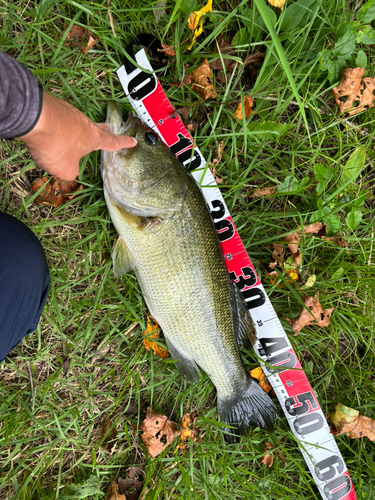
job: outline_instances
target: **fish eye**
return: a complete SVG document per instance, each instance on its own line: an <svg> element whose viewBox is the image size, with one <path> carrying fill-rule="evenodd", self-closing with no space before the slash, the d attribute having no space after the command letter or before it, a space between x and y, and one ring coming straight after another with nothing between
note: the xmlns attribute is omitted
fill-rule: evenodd
<svg viewBox="0 0 375 500"><path fill-rule="evenodd" d="M145 135L145 139L147 143L151 145L155 145L158 141L158 137L157 136L154 132L148 131L147 131Z"/></svg>

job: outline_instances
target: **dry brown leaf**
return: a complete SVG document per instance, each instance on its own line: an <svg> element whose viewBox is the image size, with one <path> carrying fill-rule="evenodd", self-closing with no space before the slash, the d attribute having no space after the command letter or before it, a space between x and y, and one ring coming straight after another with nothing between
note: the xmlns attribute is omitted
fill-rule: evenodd
<svg viewBox="0 0 375 500"><path fill-rule="evenodd" d="M69 370L70 364L70 359L68 358L66 358L63 363L62 372L63 377L65 377L67 374Z"/></svg>
<svg viewBox="0 0 375 500"><path fill-rule="evenodd" d="M188 28L192 31L194 31L194 35L192 41L187 48L187 50L190 50L195 42L196 38L202 33L203 29L203 25L204 19L207 13L212 11L212 0L208 0L207 4L204 7L197 11L193 11L190 15L188 19Z"/></svg>
<svg viewBox="0 0 375 500"><path fill-rule="evenodd" d="M160 334L160 328L157 322L148 316L147 321L146 331L142 332L144 337L143 340L144 347L148 350L152 350L156 356L158 356L164 359L168 356L168 351L151 340L151 338L159 338Z"/></svg>
<svg viewBox="0 0 375 500"><path fill-rule="evenodd" d="M147 408L146 418L140 425L140 430L142 431L141 438L146 447L147 452L153 459L167 448L171 442L179 436L180 432L175 429L175 424L164 415L154 413L150 408Z"/></svg>
<svg viewBox="0 0 375 500"><path fill-rule="evenodd" d="M281 12L283 10L283 6L284 6L286 0L268 0L269 4L275 7L280 8Z"/></svg>
<svg viewBox="0 0 375 500"><path fill-rule="evenodd" d="M94 36L89 30L88 33L88 40L86 46L81 48L80 50L82 54L85 54L98 42L99 38Z"/></svg>
<svg viewBox="0 0 375 500"><path fill-rule="evenodd" d="M295 232L285 236L280 240L287 243L287 247L290 251L292 255L297 253L300 241L300 237L298 233L299 232Z"/></svg>
<svg viewBox="0 0 375 500"><path fill-rule="evenodd" d="M375 106L375 97L373 92L375 89L375 78L371 78L367 77L362 79L366 68L343 68L341 71L341 80L339 84L331 90L339 109L339 113L347 112L350 116L356 114L364 110Z"/></svg>
<svg viewBox="0 0 375 500"><path fill-rule="evenodd" d="M161 43L163 49L158 49L158 51L163 53L168 56L176 56L176 54L173 48L173 47L167 45L162 42Z"/></svg>
<svg viewBox="0 0 375 500"><path fill-rule="evenodd" d="M145 475L144 471L140 468L134 467L130 467L127 477L125 479L119 478L118 482L119 488L118 488L120 493L125 495L127 500L138 500L141 494L145 481Z"/></svg>
<svg viewBox="0 0 375 500"><path fill-rule="evenodd" d="M220 58L210 63L210 66L213 70L222 71L225 67L225 71L230 74L234 68L236 62L231 59L223 58L223 63L222 62L221 58ZM224 35L221 34L218 39L217 44L212 52L215 54L222 54L229 55L236 52L232 47L230 43L225 40ZM224 62L224 68L223 66Z"/></svg>
<svg viewBox="0 0 375 500"><path fill-rule="evenodd" d="M209 162L209 166L212 167L219 163L221 161L223 149L224 143L224 141L223 141L219 143L217 147L217 158L215 158L211 161Z"/></svg>
<svg viewBox="0 0 375 500"><path fill-rule="evenodd" d="M116 428L111 421L108 416L104 416L101 420L101 441L103 441L101 447L102 450L107 453L111 453L112 450L116 443L117 432Z"/></svg>
<svg viewBox="0 0 375 500"><path fill-rule="evenodd" d="M125 495L119 493L119 486L116 481L112 481L112 482L109 486L105 496L105 500L127 500Z"/></svg>
<svg viewBox="0 0 375 500"><path fill-rule="evenodd" d="M256 189L251 193L247 195L251 198L269 196L275 193L277 189L276 187L271 187L267 188L260 188Z"/></svg>
<svg viewBox="0 0 375 500"><path fill-rule="evenodd" d="M250 371L250 375L254 378L258 380L260 386L265 392L269 393L269 392L274 395L275 394L271 385L268 379L264 373L261 366L258 367Z"/></svg>
<svg viewBox="0 0 375 500"><path fill-rule="evenodd" d="M303 301L306 307L302 307L301 311L297 317L293 319L285 318L295 332L300 332L302 328L308 325L316 325L321 327L325 327L329 326L330 322L330 317L332 313L335 308L327 309L323 309L319 301L319 292L313 297L307 297L303 299Z"/></svg>
<svg viewBox="0 0 375 500"><path fill-rule="evenodd" d="M245 118L247 118L253 114L253 110L252 107L254 99L251 97L243 96L243 104L244 109L245 113ZM242 103L240 102L239 102L236 109L234 114L239 120L243 120L243 116Z"/></svg>
<svg viewBox="0 0 375 500"><path fill-rule="evenodd" d="M344 248L349 247L349 244L343 238L337 237L330 237L322 236L322 240L323 239L327 241L330 241Z"/></svg>
<svg viewBox="0 0 375 500"><path fill-rule="evenodd" d="M262 459L261 463L265 465L265 466L269 468L272 467L274 459L274 455L272 451L271 452L266 454ZM270 443L266 442L265 445L263 452L269 452L273 447Z"/></svg>
<svg viewBox="0 0 375 500"><path fill-rule="evenodd" d="M329 414L329 420L333 427L331 431L334 435L348 434L348 437L352 439L367 437L372 441L375 441L375 420L359 415L359 411L350 408L340 403L334 404L335 410Z"/></svg>
<svg viewBox="0 0 375 500"><path fill-rule="evenodd" d="M65 203L76 196L79 191L83 190L83 185L82 185L75 181L67 181L61 180L54 176L52 178L44 177L35 179L30 186L30 190L35 194L42 186L46 185L35 199L34 202L38 204L49 205L57 207Z"/></svg>
<svg viewBox="0 0 375 500"><path fill-rule="evenodd" d="M194 442L202 440L198 437L201 431L201 428L196 426L196 422L197 416L192 417L191 414L187 413L182 418L182 428L180 436L180 443L177 448L188 452L188 440L190 439L194 441Z"/></svg>
<svg viewBox="0 0 375 500"><path fill-rule="evenodd" d="M212 73L207 58L204 58L203 62L197 69L190 73L191 80L193 84L192 86L192 90L198 92L201 96L203 100L210 98L215 99L217 95L216 91L213 86Z"/></svg>
<svg viewBox="0 0 375 500"><path fill-rule="evenodd" d="M95 44L99 39L98 37L95 37L95 35L87 29L76 25L73 25L66 37L67 43L64 45L72 45L77 47L82 54L86 54ZM87 37L87 42L85 46L83 46L84 42Z"/></svg>
<svg viewBox="0 0 375 500"><path fill-rule="evenodd" d="M216 183L219 184L221 184L222 183L224 179L216 173L216 167L212 167L211 170L211 171Z"/></svg>

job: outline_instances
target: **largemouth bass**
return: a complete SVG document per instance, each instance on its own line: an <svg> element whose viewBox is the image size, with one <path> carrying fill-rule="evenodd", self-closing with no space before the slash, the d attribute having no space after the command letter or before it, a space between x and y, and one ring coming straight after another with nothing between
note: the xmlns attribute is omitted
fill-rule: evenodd
<svg viewBox="0 0 375 500"><path fill-rule="evenodd" d="M131 116L124 125L120 108L114 103L109 103L106 123L113 134L127 133L139 141L136 147L110 152L102 151L101 168L106 202L113 223L119 235L113 251L114 272L117 276L134 270L150 312L162 329L170 353L180 374L190 382L197 382L201 375L200 369L204 370L217 389L217 408L221 421L227 425L224 430L227 442L235 442L237 434L246 434L250 425L272 430L277 413L274 403L245 370L239 354L239 346L255 341L255 330L245 302L235 284L229 282L215 230L202 194L195 181L161 140L155 132L142 124L140 120Z"/></svg>

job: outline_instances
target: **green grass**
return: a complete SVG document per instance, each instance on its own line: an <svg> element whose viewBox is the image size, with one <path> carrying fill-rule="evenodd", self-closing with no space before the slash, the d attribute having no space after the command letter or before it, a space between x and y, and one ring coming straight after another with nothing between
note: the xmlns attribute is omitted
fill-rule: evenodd
<svg viewBox="0 0 375 500"><path fill-rule="evenodd" d="M151 32L176 49L176 56L160 79L175 109L189 104L191 112L202 107L205 117L194 135L206 160L214 158L220 141L224 141L223 156L216 173L224 178L221 189L249 254L325 412L337 401L358 410L365 416L374 417L374 293L373 108L351 118L339 117L318 52L334 48L339 24L354 18L346 2L326 0L311 3L311 13L292 27L283 21L289 12L267 7L264 2L214 1L214 11L205 22L205 30L189 53L186 48L190 34L186 19L195 2L187 0L166 1L166 14L156 22L154 11L157 2L73 2L33 1L0 2L0 37L2 49L30 68L48 91L69 101L97 122L104 119L107 101L114 99L129 110L115 72L134 33ZM48 259L52 281L50 294L37 331L23 340L0 367L0 499L54 499L83 498L102 499L110 481L126 474L129 466L143 466L146 474L146 499L320 499L284 417L280 419L273 435L255 428L237 445L225 446L217 422L215 392L207 377L195 386L184 384L170 360L155 359L141 344L147 311L134 275L114 278L111 267L111 248L116 236L103 200L98 152L82 160L81 178L85 188L74 201L55 209L30 203L26 182L42 174L19 142L2 141L0 152L0 210L14 215L31 227L42 243ZM272 259L272 242L310 222L312 215L322 208L320 202L339 220L338 234L350 244L346 249L318 237L302 237L301 282L288 283L282 273L277 283L271 283L264 270ZM174 446L152 461L146 454L136 429L148 405L178 423L185 412L196 411L204 434L201 442L192 444L188 453L176 452ZM237 47L235 56L242 60L254 52L265 52L265 62L246 69L240 63L224 84L216 80L217 100L204 102L186 86L177 89L170 84L183 79L186 63L189 70L199 65L204 56L214 60L213 49L220 34ZM374 445L366 438L353 441L342 435L337 440L360 499L374 499L375 485ZM323 308L335 307L330 328L306 327L295 337L285 319L298 315L303 297L318 292ZM73 23L89 29L101 39L86 56L64 41ZM361 145L367 157L355 180L343 189L339 179L350 156ZM117 443L110 455L101 450L101 418L108 414L118 430ZM256 98L255 113L241 124L233 119L233 111L244 93ZM248 196L256 188L290 184L294 176L294 191L262 198ZM271 470L260 464L267 441L286 457L285 465L276 457ZM334 176L317 197L316 163L334 170ZM345 221L351 209L362 211L362 221L353 232ZM275 129L277 123L291 126L278 137L263 132ZM368 62L375 56L373 46L357 44L356 51L365 49ZM317 276L313 288L306 290L302 288L311 275ZM259 9L271 34L258 27L262 24L254 3ZM258 364L251 352L246 359L250 369ZM107 5L112 13L116 38L112 33ZM84 484L74 495L67 485ZM374 76L373 66L368 64L365 76ZM63 375L63 362L69 359L69 372ZM362 206L357 202L362 190L365 194Z"/></svg>

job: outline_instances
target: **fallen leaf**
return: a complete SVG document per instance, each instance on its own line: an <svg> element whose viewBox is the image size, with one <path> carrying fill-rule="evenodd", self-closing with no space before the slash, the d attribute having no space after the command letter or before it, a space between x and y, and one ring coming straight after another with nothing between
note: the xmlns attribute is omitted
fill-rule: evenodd
<svg viewBox="0 0 375 500"><path fill-rule="evenodd" d="M244 66L247 66L258 63L263 61L265 57L265 53L255 53L250 55L245 59L244 64Z"/></svg>
<svg viewBox="0 0 375 500"><path fill-rule="evenodd" d="M95 35L87 29L76 25L73 25L69 31L66 37L67 43L64 45L72 45L77 47L82 54L86 54L95 44L99 39L98 37L95 37ZM87 37L87 42L85 46L83 46L84 42Z"/></svg>
<svg viewBox="0 0 375 500"><path fill-rule="evenodd" d="M68 358L66 358L63 363L62 372L63 376L65 377L67 374L69 370L70 364L70 359Z"/></svg>
<svg viewBox="0 0 375 500"><path fill-rule="evenodd" d="M101 439L102 443L101 448L105 453L111 453L113 448L116 443L115 441L117 436L117 432L116 428L111 421L108 416L104 416L101 420Z"/></svg>
<svg viewBox="0 0 375 500"><path fill-rule="evenodd" d="M119 493L119 486L116 481L112 481L112 482L109 486L105 496L105 500L127 500L125 495Z"/></svg>
<svg viewBox="0 0 375 500"><path fill-rule="evenodd" d="M127 500L138 500L141 494L145 481L145 475L144 471L140 468L134 467L130 467L127 477L125 479L119 478L118 482L119 488L118 488L120 493L125 495Z"/></svg>
<svg viewBox="0 0 375 500"><path fill-rule="evenodd" d="M243 96L243 106L245 113L245 118L247 118L253 114L252 106L253 104L254 99L251 97ZM236 109L234 114L239 120L243 120L243 115L242 102L239 102Z"/></svg>
<svg viewBox="0 0 375 500"><path fill-rule="evenodd" d="M217 43L214 48L213 53L214 54L230 55L236 52L229 42L226 41L223 34L221 34L218 39ZM231 59L227 58L223 58L223 63L221 58L219 58L214 61L210 63L210 67L214 70L221 71L225 68L226 73L231 73L233 70L236 62ZM222 66L224 62L224 67Z"/></svg>
<svg viewBox="0 0 375 500"><path fill-rule="evenodd" d="M373 93L375 89L375 78L362 78L366 68L343 68L341 71L341 80L339 84L332 89L332 93L338 106L340 114L346 112L350 115L356 114L364 110L375 106L375 97Z"/></svg>
<svg viewBox="0 0 375 500"><path fill-rule="evenodd" d="M271 392L271 394L275 394L271 385L268 379L264 373L261 366L258 367L250 371L250 375L254 378L258 380L259 382L260 387L267 393Z"/></svg>
<svg viewBox="0 0 375 500"><path fill-rule="evenodd" d="M305 284L300 288L303 289L307 289L312 288L316 281L316 275L311 275L307 280Z"/></svg>
<svg viewBox="0 0 375 500"><path fill-rule="evenodd" d="M216 184L220 184L222 183L224 179L217 174L216 171L217 170L216 167L212 167L214 168L211 168L211 171L216 183Z"/></svg>
<svg viewBox="0 0 375 500"><path fill-rule="evenodd" d="M186 451L188 451L187 443L190 438L193 442L200 441L199 435L202 429L196 426L196 422L197 416L192 417L190 413L186 413L182 418L182 429L180 435L180 445L176 448Z"/></svg>
<svg viewBox="0 0 375 500"><path fill-rule="evenodd" d="M67 181L61 180L54 176L50 178L46 177L38 178L33 181L30 187L31 192L36 193L42 186L46 185L35 199L34 202L38 204L49 205L57 207L65 203L76 196L79 191L83 190L83 185L82 185L75 181Z"/></svg>
<svg viewBox="0 0 375 500"><path fill-rule="evenodd" d="M331 431L334 435L348 434L348 438L352 439L367 437L371 441L375 441L375 420L359 415L359 411L350 408L340 403L334 404L335 410L329 414L329 420L333 427Z"/></svg>
<svg viewBox="0 0 375 500"><path fill-rule="evenodd" d="M186 73L185 74L183 79L181 82L177 82L171 83L171 85L177 88L187 85L191 83L192 83L191 76L191 75ZM185 64L185 73L188 68L188 64Z"/></svg>
<svg viewBox="0 0 375 500"><path fill-rule="evenodd" d="M158 50L159 52L163 52L165 55L170 56L176 56L176 54L173 48L172 47L167 45L162 42L161 43L163 50L159 49Z"/></svg>
<svg viewBox="0 0 375 500"><path fill-rule="evenodd" d="M323 239L327 241L331 241L331 242L340 246L344 248L349 247L349 244L343 238L337 237L332 237L322 236L322 240Z"/></svg>
<svg viewBox="0 0 375 500"><path fill-rule="evenodd" d="M302 233L307 234L318 234L323 227L323 223L317 222L285 236L280 239L281 243L273 243L274 249L273 255L276 259L275 262L271 262L268 267L273 270L278 265L285 268L285 272L294 280L298 280L299 276L297 268L301 262L302 256L299 250L299 246L301 238L300 236ZM285 261L283 261L283 255L281 247L282 243L287 243L287 247L291 254L291 259L289 258ZM276 276L277 272L268 273L271 276Z"/></svg>
<svg viewBox="0 0 375 500"><path fill-rule="evenodd" d="M190 15L188 19L188 26L190 30L195 32L192 41L187 48L187 50L191 50L192 46L194 45L196 38L203 32L203 27L204 19L207 13L212 11L212 0L208 0L207 5L197 11L193 11Z"/></svg>
<svg viewBox="0 0 375 500"><path fill-rule="evenodd" d="M67 40L72 42L83 39L86 35L88 30L84 28L76 25L73 25L67 34L66 39Z"/></svg>
<svg viewBox="0 0 375 500"><path fill-rule="evenodd" d="M269 196L273 194L277 191L277 188L275 187L270 187L266 188L260 188L256 189L252 192L247 195L251 198L260 197Z"/></svg>
<svg viewBox="0 0 375 500"><path fill-rule="evenodd" d="M320 304L319 299L319 292L313 297L307 297L303 299L303 301L306 307L302 307L301 311L297 317L293 319L285 318L295 332L300 332L302 328L308 325L316 325L321 327L325 327L329 326L330 322L330 317L332 313L335 308L327 309L323 310Z"/></svg>
<svg viewBox="0 0 375 500"><path fill-rule="evenodd" d="M85 54L98 42L99 38L94 36L89 30L88 33L88 40L86 46L81 48L80 50L82 54Z"/></svg>
<svg viewBox="0 0 375 500"><path fill-rule="evenodd" d="M268 0L269 4L275 7L280 8L281 12L283 9L283 7L285 3L285 0Z"/></svg>
<svg viewBox="0 0 375 500"><path fill-rule="evenodd" d="M300 241L300 237L298 233L299 232L295 232L285 236L280 240L287 243L287 247L290 251L292 255L298 253L298 249Z"/></svg>
<svg viewBox="0 0 375 500"><path fill-rule="evenodd" d="M198 92L204 100L211 98L213 99L217 97L216 89L214 89L211 69L208 63L208 59L204 58L203 62L197 69L190 73L191 80L193 84L191 88L194 91Z"/></svg>
<svg viewBox="0 0 375 500"><path fill-rule="evenodd" d="M274 455L273 452L270 452L271 453L267 453L263 458L261 462L263 464L267 467L269 468L272 467L274 459ZM270 443L266 442L265 445L263 452L269 452L269 449L270 451L273 447Z"/></svg>
<svg viewBox="0 0 375 500"><path fill-rule="evenodd" d="M209 162L209 166L212 167L219 163L221 161L223 149L224 143L224 141L223 141L219 143L217 147L217 158L215 158L211 161Z"/></svg>
<svg viewBox="0 0 375 500"><path fill-rule="evenodd" d="M172 441L181 434L175 429L175 424L164 415L154 413L150 408L147 408L146 418L140 425L140 430L142 431L141 438L146 447L147 452L151 458L155 458L157 456L167 448Z"/></svg>
<svg viewBox="0 0 375 500"><path fill-rule="evenodd" d="M160 328L157 322L148 316L147 321L146 331L142 332L144 337L143 340L144 347L148 350L152 350L156 356L158 356L164 359L168 356L168 351L151 340L149 339L153 338L157 339L160 335Z"/></svg>

